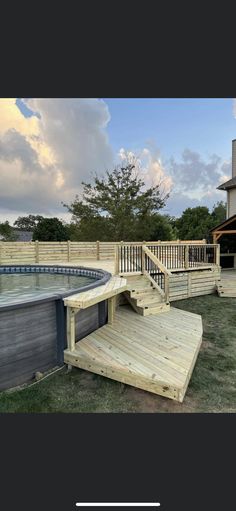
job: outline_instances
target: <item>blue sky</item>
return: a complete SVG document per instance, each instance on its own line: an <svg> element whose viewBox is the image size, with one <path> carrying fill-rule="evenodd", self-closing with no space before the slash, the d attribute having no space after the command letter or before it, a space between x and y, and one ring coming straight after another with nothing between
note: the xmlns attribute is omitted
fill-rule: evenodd
<svg viewBox="0 0 236 511"><path fill-rule="evenodd" d="M236 122L232 114L232 99L196 99L105 99L111 115L111 120L108 126L109 139L117 152L121 146L128 147L132 150L138 150L150 141L154 142L159 149L164 158L179 157L185 148L190 148L194 151L200 152L205 158L214 153L219 154L223 158L229 158L231 154L231 140L236 137Z"/></svg>
<svg viewBox="0 0 236 511"><path fill-rule="evenodd" d="M12 221L20 215L32 213L69 218L60 202L71 202L77 193L82 193L81 181L90 181L92 171L97 171L101 176L106 169L110 169L127 154L137 156L140 160L139 164L147 186L161 182L163 187L163 193L170 193L164 212L178 217L188 207L206 205L211 209L218 200L226 200L225 193L216 190L217 186L231 176L231 144L236 135L235 101L231 98L207 99L194 98L190 99L141 99L106 98L100 99L33 99L16 99L0 99L0 220L8 219Z"/></svg>

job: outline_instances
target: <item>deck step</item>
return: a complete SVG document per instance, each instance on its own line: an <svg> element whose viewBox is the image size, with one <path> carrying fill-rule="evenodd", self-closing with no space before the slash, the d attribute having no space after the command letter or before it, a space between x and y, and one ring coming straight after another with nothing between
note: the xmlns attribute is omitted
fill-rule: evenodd
<svg viewBox="0 0 236 511"><path fill-rule="evenodd" d="M236 297L236 281L235 279L229 280L231 279L223 279L217 284L216 288L219 296L222 297Z"/></svg>
<svg viewBox="0 0 236 511"><path fill-rule="evenodd" d="M144 275L133 277L127 279L129 288L124 294L126 298L134 310L139 314L143 316L153 315L165 312L170 309L170 305L165 300L157 288L153 287L153 286L149 279Z"/></svg>

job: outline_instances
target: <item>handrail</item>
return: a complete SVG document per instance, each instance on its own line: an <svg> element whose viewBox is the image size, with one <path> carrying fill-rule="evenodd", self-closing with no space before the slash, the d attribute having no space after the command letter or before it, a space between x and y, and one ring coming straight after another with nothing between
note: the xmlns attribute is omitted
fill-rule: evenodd
<svg viewBox="0 0 236 511"><path fill-rule="evenodd" d="M158 290L161 291L161 295L165 297L166 302L169 302L169 278L171 274L171 273L151 251L146 246L142 246L142 271L145 275L149 276L148 277ZM152 276L151 271L147 271L146 269L145 260L145 255L151 260L158 269L158 276L163 273L164 279L164 292L162 289Z"/></svg>
<svg viewBox="0 0 236 511"><path fill-rule="evenodd" d="M161 262L151 251L150 249L149 249L145 246L143 246L143 250L146 254L163 273L170 276L171 274L171 273Z"/></svg>

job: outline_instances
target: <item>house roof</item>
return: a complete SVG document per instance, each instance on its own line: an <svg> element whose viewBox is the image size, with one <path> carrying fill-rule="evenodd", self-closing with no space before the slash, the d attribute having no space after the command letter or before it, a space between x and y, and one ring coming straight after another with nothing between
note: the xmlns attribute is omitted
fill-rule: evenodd
<svg viewBox="0 0 236 511"><path fill-rule="evenodd" d="M217 189L221 190L225 190L236 187L236 177L234 177L232 178L226 182L217 187Z"/></svg>
<svg viewBox="0 0 236 511"><path fill-rule="evenodd" d="M210 230L210 232L212 232L223 228L223 227L228 225L235 221L236 221L236 214L235 214L229 218L225 220L220 224L219 224Z"/></svg>
<svg viewBox="0 0 236 511"><path fill-rule="evenodd" d="M32 241L33 232L19 229L15 228L17 229L14 229L15 233L17 237L16 241L27 242Z"/></svg>

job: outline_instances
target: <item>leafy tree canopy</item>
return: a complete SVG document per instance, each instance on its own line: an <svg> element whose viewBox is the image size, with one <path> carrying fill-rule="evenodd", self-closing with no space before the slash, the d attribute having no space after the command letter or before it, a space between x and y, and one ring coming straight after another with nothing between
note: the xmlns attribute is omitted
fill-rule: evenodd
<svg viewBox="0 0 236 511"><path fill-rule="evenodd" d="M212 214L212 228L223 222L226 218L227 210L227 205L226 203L222 201L218 201L213 207Z"/></svg>
<svg viewBox="0 0 236 511"><path fill-rule="evenodd" d="M31 214L27 216L19 216L15 222L14 221L14 226L23 230L30 231L31 231L35 228L39 221L43 220L43 216L37 215L33 215Z"/></svg>
<svg viewBox="0 0 236 511"><path fill-rule="evenodd" d="M95 175L93 184L82 183L83 187L82 201L77 195L74 201L69 205L63 204L73 216L73 221L77 224L78 232L85 239L98 239L121 240L128 241L148 238L149 233L147 233L145 221L150 219L151 216L164 207L166 201L168 196L163 197L161 193L159 185L154 186L147 189L144 182L136 171L135 165L127 163L126 165L115 168L112 172L107 171L105 177L101 178Z"/></svg>
<svg viewBox="0 0 236 511"><path fill-rule="evenodd" d="M59 219L55 217L56 218L42 218L42 220L38 222L36 226L33 231L33 241L37 240L40 241L65 241L69 239L69 233L68 229Z"/></svg>
<svg viewBox="0 0 236 511"><path fill-rule="evenodd" d="M181 217L177 219L175 223L178 231L178 238L184 240L194 240L207 238L212 225L212 218L208 208L204 206L199 206L194 208L188 208L183 212Z"/></svg>
<svg viewBox="0 0 236 511"><path fill-rule="evenodd" d="M13 228L10 225L8 221L4 221L6 222L0 223L0 241L15 241L17 237L15 233Z"/></svg>

